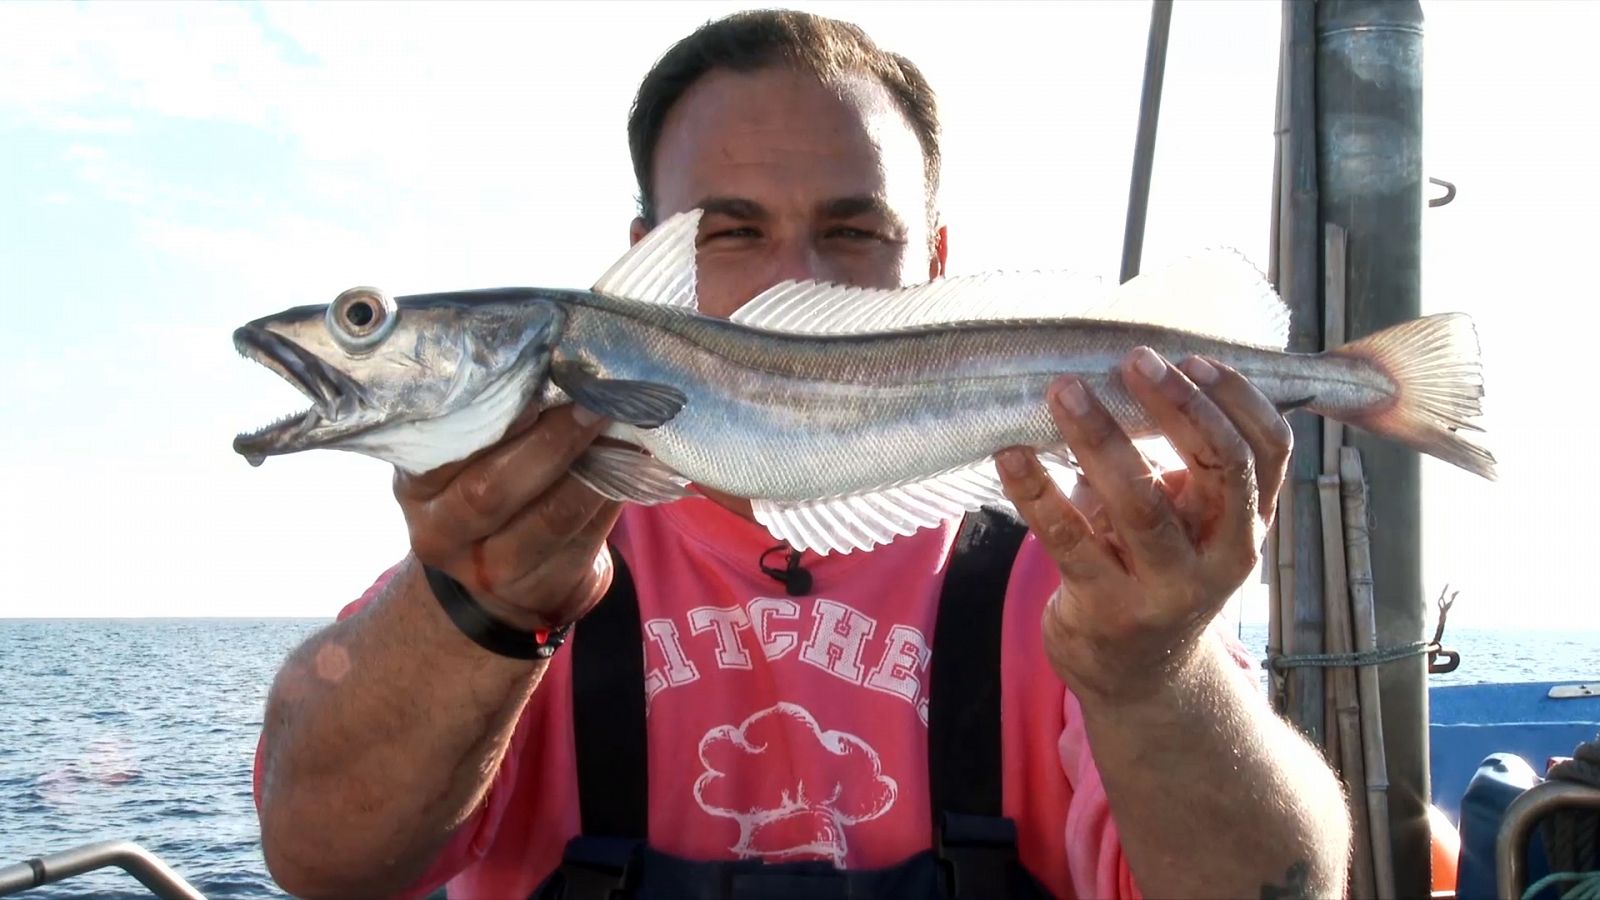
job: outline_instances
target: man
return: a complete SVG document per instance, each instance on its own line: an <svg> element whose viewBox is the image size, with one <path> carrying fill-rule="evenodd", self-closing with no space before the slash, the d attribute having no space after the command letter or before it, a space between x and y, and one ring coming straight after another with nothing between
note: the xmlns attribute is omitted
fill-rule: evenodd
<svg viewBox="0 0 1600 900"><path fill-rule="evenodd" d="M929 646L957 528L924 531L867 553L796 560L813 584L783 592L762 560L772 543L740 499L718 496L622 510L585 489L565 468L606 426L584 408L548 410L473 459L394 484L413 552L287 661L270 695L257 771L264 854L278 883L298 896L419 896L446 882L460 896L525 897L548 879L583 826L574 733L574 656L609 585L625 571L629 587L643 627L648 767L648 877L690 860L825 864L853 871L891 870L929 853L935 834L928 785ZM1208 624L1249 573L1284 476L1290 432L1270 403L1236 373L1207 360L1170 361L1133 351L1121 372L1188 461L1188 472L1157 479L1096 399L1069 378L1054 386L1048 408L1097 492L1064 499L1028 451L998 456L1005 488L1032 532L990 589L1004 602L999 669L1004 816L1014 822L1021 866L1054 896L1330 896L1342 891L1348 833L1339 786L1314 750L1275 718ZM749 13L710 24L671 49L642 84L629 129L642 205L633 241L670 214L701 207L697 297L702 313L725 317L766 287L789 278L890 287L943 275L948 233L937 221L938 129L933 94L915 68L845 24L794 13ZM537 660L503 657L469 638L440 607L441 573L504 628L540 634L579 621L569 646Z"/></svg>

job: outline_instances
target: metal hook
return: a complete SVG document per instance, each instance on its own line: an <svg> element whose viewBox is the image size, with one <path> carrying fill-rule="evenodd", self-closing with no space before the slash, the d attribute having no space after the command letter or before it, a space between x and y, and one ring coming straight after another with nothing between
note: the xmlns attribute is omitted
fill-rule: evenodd
<svg viewBox="0 0 1600 900"><path fill-rule="evenodd" d="M1446 192L1442 197L1436 198L1430 198L1428 201L1428 207L1438 207L1446 205L1453 201L1457 193L1457 189L1453 183L1438 178L1430 177L1427 180L1432 184L1441 186L1445 188Z"/></svg>
<svg viewBox="0 0 1600 900"><path fill-rule="evenodd" d="M1430 674L1442 674L1452 672L1460 665L1461 658L1458 652L1443 647L1442 642L1448 614L1459 594L1459 590L1449 594L1448 600L1445 593L1449 591L1449 585L1445 584L1436 602L1439 612L1439 616L1428 656L1428 670Z"/></svg>

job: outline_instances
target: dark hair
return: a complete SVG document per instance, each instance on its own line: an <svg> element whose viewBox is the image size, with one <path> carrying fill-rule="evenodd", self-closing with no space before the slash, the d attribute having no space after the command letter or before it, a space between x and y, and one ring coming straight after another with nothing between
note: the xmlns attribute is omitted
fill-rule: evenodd
<svg viewBox="0 0 1600 900"><path fill-rule="evenodd" d="M830 83L849 74L865 75L876 79L887 89L919 140L923 155L927 209L931 221L940 172L939 127L935 93L917 67L905 57L881 49L856 25L803 12L784 10L760 10L737 13L705 24L670 48L643 79L628 119L628 139L639 192L639 214L648 224L655 224L653 158L668 111L698 78L717 67L745 73L784 64Z"/></svg>

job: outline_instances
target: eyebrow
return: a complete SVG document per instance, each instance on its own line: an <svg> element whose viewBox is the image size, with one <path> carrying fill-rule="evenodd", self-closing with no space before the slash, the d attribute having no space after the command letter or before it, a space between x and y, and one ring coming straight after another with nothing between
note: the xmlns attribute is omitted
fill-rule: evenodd
<svg viewBox="0 0 1600 900"><path fill-rule="evenodd" d="M707 215L720 214L736 219L747 220L765 219L767 215L766 210L759 204L749 199L725 196L710 196L702 198L696 205Z"/></svg>
<svg viewBox="0 0 1600 900"><path fill-rule="evenodd" d="M824 216L836 219L844 219L862 215L875 215L881 217L892 227L903 230L905 225L901 218L877 195L851 195L825 201L817 207ZM701 198L696 205L707 215L719 214L738 220L761 220L768 217L768 211L760 204L747 198L715 195Z"/></svg>
<svg viewBox="0 0 1600 900"><path fill-rule="evenodd" d="M835 199L825 202L820 209L824 215L831 218L842 219L863 215L875 215L881 217L893 227L903 229L904 224L898 215L878 195L855 195Z"/></svg>

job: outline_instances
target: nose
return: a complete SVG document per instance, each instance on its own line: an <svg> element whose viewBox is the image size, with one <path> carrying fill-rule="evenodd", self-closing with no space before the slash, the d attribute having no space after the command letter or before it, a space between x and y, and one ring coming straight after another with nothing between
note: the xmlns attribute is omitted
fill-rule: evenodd
<svg viewBox="0 0 1600 900"><path fill-rule="evenodd" d="M777 283L790 280L799 281L813 280L822 281L835 280L831 265L814 242L803 237L795 236L779 242L773 258L772 282Z"/></svg>

